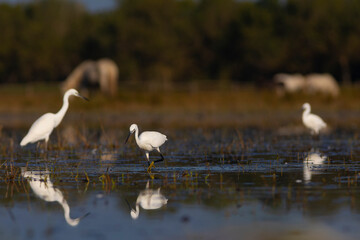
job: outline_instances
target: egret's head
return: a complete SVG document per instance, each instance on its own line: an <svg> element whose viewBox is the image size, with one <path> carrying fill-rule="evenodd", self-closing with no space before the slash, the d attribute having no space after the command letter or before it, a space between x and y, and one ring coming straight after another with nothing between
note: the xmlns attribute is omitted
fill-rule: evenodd
<svg viewBox="0 0 360 240"><path fill-rule="evenodd" d="M129 133L125 141L125 145L126 144L128 140L132 133L134 133L138 127L136 124L132 124L129 129L130 132Z"/></svg>
<svg viewBox="0 0 360 240"><path fill-rule="evenodd" d="M310 109L310 104L308 103L304 103L302 106L302 110Z"/></svg>
<svg viewBox="0 0 360 240"><path fill-rule="evenodd" d="M87 98L79 94L79 92L75 89L70 89L64 94L66 95L67 93L70 97L71 95L79 97L87 101L89 101Z"/></svg>
<svg viewBox="0 0 360 240"><path fill-rule="evenodd" d="M129 129L130 131L130 133L134 133L138 127L136 124L132 124Z"/></svg>

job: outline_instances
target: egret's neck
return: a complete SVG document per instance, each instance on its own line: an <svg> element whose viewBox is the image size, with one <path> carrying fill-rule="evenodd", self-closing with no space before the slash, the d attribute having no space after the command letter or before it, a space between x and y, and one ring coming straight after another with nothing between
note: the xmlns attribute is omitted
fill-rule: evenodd
<svg viewBox="0 0 360 240"><path fill-rule="evenodd" d="M135 130L135 139L137 144L139 145L139 131L137 127Z"/></svg>
<svg viewBox="0 0 360 240"><path fill-rule="evenodd" d="M306 108L303 113L303 117L307 116L310 112L310 108Z"/></svg>
<svg viewBox="0 0 360 240"><path fill-rule="evenodd" d="M59 125L63 118L65 114L68 109L69 105L69 100L70 94L65 94L63 98L63 104L61 108L55 115L56 116L55 119L55 127L57 127Z"/></svg>

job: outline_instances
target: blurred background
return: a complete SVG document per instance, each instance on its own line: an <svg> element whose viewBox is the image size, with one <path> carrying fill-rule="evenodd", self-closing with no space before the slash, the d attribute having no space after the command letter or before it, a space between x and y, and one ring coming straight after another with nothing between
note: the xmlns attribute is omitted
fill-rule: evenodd
<svg viewBox="0 0 360 240"><path fill-rule="evenodd" d="M134 239L170 239L232 238L239 236L251 239L358 239L360 220L360 107L360 39L360 0L74 0L0 0L0 153L0 212L0 239L63 239L65 233L69 239L112 239L119 236ZM21 149L19 143L35 120L46 112L57 112L62 105L63 93L67 88L75 88L90 99L89 103L73 96L70 100L70 107L64 119L51 135L49 149L44 151L33 144ZM145 157L136 145L133 137L124 145L131 123L138 123L140 130L155 130L167 135L169 141L160 148L166 159L147 175ZM137 225L131 220L129 207L138 206L138 199L144 192L148 179L154 192L158 187L169 202L159 210L146 211L143 205ZM313 138L303 124L301 106L309 101L313 112L322 117L328 126L319 138ZM92 213L82 221L76 231L68 225L71 206L72 219ZM53 203L41 186L56 186L57 203ZM24 176L30 176L35 171L46 178L32 182ZM159 156L155 153L150 155L154 160Z"/></svg>
<svg viewBox="0 0 360 240"><path fill-rule="evenodd" d="M356 0L197 0L108 0L104 1L66 0L1 0L0 5L0 68L1 96L0 111L4 113L52 110L60 107L62 90L71 87L82 89L94 100L85 107L92 110L114 109L135 109L134 104L138 103L145 112L147 107L158 106L172 109L176 106L183 108L189 101L189 109L198 106L197 111L219 109L223 110L234 104L230 112L255 109L264 112L269 106L299 108L305 100L332 110L342 108L356 109L357 89L355 82L360 78L360 25L358 21L360 2ZM280 95L274 90L279 85L273 78L278 73L300 74L304 76L315 73L330 74L345 94L314 94L292 97ZM101 76L108 73L100 62L104 60L113 65L114 80L104 83ZM96 88L102 89L102 95L97 93Z"/></svg>

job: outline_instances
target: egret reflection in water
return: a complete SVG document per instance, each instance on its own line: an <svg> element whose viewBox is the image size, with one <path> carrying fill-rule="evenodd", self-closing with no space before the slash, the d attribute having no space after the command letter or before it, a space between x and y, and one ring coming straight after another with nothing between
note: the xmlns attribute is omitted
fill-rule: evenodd
<svg viewBox="0 0 360 240"><path fill-rule="evenodd" d="M77 226L82 218L88 215L88 213L82 217L73 219L70 216L70 208L67 202L62 193L59 189L54 187L50 179L49 171L26 171L26 168L22 168L21 171L22 176L27 179L31 188L37 197L47 202L58 202L62 207L64 211L64 216L67 223L71 226Z"/></svg>
<svg viewBox="0 0 360 240"><path fill-rule="evenodd" d="M310 182L313 174L316 174L316 170L320 170L318 169L317 168L323 164L327 157L327 156L322 154L317 150L311 150L306 156L304 159L304 163L303 174L304 182L306 183Z"/></svg>
<svg viewBox="0 0 360 240"><path fill-rule="evenodd" d="M133 219L137 219L139 215L140 209L140 205L143 209L148 210L153 210L158 209L167 204L168 199L162 194L160 192L160 187L156 190L150 189L149 186L149 180L146 185L146 186L145 190L141 191L137 197L135 210L130 207L130 204L129 206L130 210L130 214L132 218Z"/></svg>

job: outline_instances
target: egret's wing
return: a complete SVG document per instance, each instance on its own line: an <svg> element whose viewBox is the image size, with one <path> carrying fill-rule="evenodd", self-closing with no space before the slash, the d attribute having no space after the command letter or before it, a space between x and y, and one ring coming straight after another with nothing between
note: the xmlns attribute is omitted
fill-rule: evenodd
<svg viewBox="0 0 360 240"><path fill-rule="evenodd" d="M160 147L167 139L168 138L164 135L158 132L152 131L145 131L147 132L143 132L139 137L143 143L150 144L150 145L155 148Z"/></svg>
<svg viewBox="0 0 360 240"><path fill-rule="evenodd" d="M310 125L316 125L326 127L326 123L318 116L314 114L310 114L308 117L308 120L307 120Z"/></svg>
<svg viewBox="0 0 360 240"><path fill-rule="evenodd" d="M42 139L51 133L54 127L55 123L54 118L54 114L50 113L47 113L42 116L35 121L32 125L27 134L23 139L28 138L28 142L34 142Z"/></svg>

